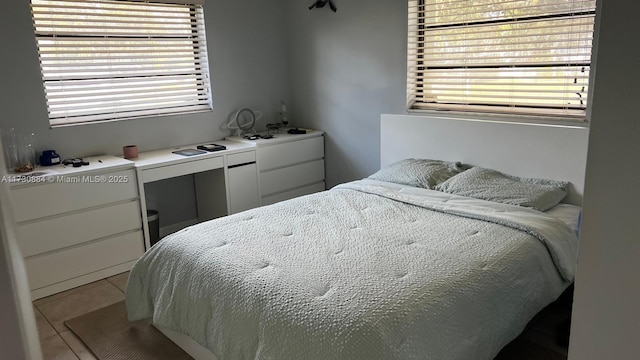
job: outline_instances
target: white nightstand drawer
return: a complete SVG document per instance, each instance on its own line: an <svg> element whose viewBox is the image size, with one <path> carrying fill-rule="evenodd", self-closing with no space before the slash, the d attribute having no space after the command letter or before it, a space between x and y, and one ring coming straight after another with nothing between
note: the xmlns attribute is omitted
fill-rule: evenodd
<svg viewBox="0 0 640 360"><path fill-rule="evenodd" d="M313 138L305 139L284 143L266 146L259 148L258 153L258 163L259 171L263 172L268 170L305 162L324 158L324 141L322 136Z"/></svg>
<svg viewBox="0 0 640 360"><path fill-rule="evenodd" d="M261 196L264 197L275 193L289 190L295 188L313 184L324 180L324 161L323 159L270 171L264 172L259 174L261 192Z"/></svg>
<svg viewBox="0 0 640 360"><path fill-rule="evenodd" d="M250 151L244 152L228 155L227 158L227 166L232 166L236 165L249 163L257 161L256 160L256 154L254 150Z"/></svg>
<svg viewBox="0 0 640 360"><path fill-rule="evenodd" d="M109 173L59 177L55 177L53 183L41 184L13 189L11 193L14 212L16 222L21 222L92 207L137 198L138 196L136 178L134 170L127 170Z"/></svg>
<svg viewBox="0 0 640 360"><path fill-rule="evenodd" d="M321 182L316 184L315 184L280 193L265 197L262 198L261 203L262 206L271 204L282 201L301 196L318 192L325 190L325 182Z"/></svg>
<svg viewBox="0 0 640 360"><path fill-rule="evenodd" d="M142 231L138 231L118 236L59 251L31 257L24 259L31 290L36 289L120 264L137 259L144 251Z"/></svg>
<svg viewBox="0 0 640 360"><path fill-rule="evenodd" d="M141 219L140 206L138 200L82 212L60 217L54 217L41 221L18 225L17 230L17 236L22 255L26 257L75 245L131 230L141 229Z"/></svg>

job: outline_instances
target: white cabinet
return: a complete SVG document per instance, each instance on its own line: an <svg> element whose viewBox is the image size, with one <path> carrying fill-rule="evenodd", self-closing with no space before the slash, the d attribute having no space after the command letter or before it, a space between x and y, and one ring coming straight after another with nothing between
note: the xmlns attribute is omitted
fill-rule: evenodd
<svg viewBox="0 0 640 360"><path fill-rule="evenodd" d="M228 138L229 140L248 143L256 146L257 156L258 180L261 206L316 192L325 190L324 145L323 131L311 131L306 134L276 134L272 139L264 139L250 140L234 137Z"/></svg>
<svg viewBox="0 0 640 360"><path fill-rule="evenodd" d="M233 214L259 206L259 197L256 158L256 151L252 150L227 155L226 159L228 172L227 180L228 198L228 213Z"/></svg>
<svg viewBox="0 0 640 360"><path fill-rule="evenodd" d="M228 169L228 176L229 206L229 213L232 214L260 206L259 205L259 199L257 173L257 166L255 162L230 166Z"/></svg>
<svg viewBox="0 0 640 360"><path fill-rule="evenodd" d="M51 169L57 172L49 176L43 181L16 182L11 185L12 206L17 224L17 240L25 261L32 297L36 299L129 270L135 261L144 251L141 216L136 177L133 162L110 156L88 158L91 165L78 168L57 166Z"/></svg>

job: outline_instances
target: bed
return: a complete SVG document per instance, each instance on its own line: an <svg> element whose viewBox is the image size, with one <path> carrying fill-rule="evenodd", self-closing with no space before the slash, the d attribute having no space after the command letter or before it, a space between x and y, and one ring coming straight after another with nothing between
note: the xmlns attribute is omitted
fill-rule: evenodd
<svg viewBox="0 0 640 360"><path fill-rule="evenodd" d="M127 306L130 320L150 318L159 329L196 359L493 359L503 346L516 337L535 314L558 297L574 278L578 242L576 233L585 154L574 148L586 145L586 132L576 128L533 128L547 133L543 140L531 142L526 131L531 125L497 123L492 125L410 116L382 116L381 168L388 169L399 160L413 158L437 158L455 173L439 183L421 187L392 181L381 175L340 185L328 191L299 198L192 226L168 237L148 251L133 267L127 287ZM574 203L554 206L545 212L524 207L455 194L463 175L473 173L458 167L458 161L472 165L475 172L483 165L497 161L499 170L519 177L536 175L551 179L569 180L572 184L563 200ZM514 151L497 156L477 149L461 159L460 146L433 143L446 138L460 140L460 130L478 126L489 133L482 141L517 141L524 136L537 151L534 156L523 140ZM529 162L529 173L517 170L527 157L540 157L539 142L548 142L554 156L537 165L538 160ZM410 146L396 144L397 139L409 137L420 127L424 138ZM557 168L559 173L544 173Z"/></svg>

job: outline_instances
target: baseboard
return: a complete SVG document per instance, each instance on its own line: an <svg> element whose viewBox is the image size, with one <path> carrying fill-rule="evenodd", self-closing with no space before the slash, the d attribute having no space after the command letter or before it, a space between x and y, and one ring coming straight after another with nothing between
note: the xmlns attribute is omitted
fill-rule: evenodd
<svg viewBox="0 0 640 360"><path fill-rule="evenodd" d="M137 260L133 260L128 262L90 273L40 288L31 291L31 295L32 301L80 286L128 271L131 269Z"/></svg>

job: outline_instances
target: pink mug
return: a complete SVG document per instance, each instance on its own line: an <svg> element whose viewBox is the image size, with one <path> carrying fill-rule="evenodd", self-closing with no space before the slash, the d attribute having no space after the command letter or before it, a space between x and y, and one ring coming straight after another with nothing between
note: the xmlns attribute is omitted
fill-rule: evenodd
<svg viewBox="0 0 640 360"><path fill-rule="evenodd" d="M133 159L138 157L138 152L137 145L128 145L123 147L123 154L125 159Z"/></svg>

